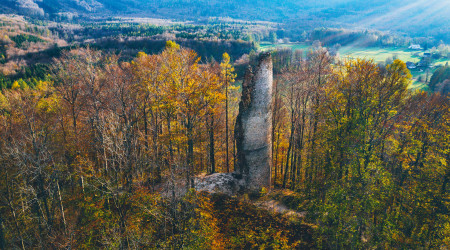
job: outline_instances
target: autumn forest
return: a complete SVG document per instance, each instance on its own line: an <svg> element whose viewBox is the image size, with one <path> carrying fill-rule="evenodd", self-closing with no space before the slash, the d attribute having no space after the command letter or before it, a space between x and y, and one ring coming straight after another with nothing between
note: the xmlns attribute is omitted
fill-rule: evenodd
<svg viewBox="0 0 450 250"><path fill-rule="evenodd" d="M450 2L443 0L331 0L327 1L299 0L220 1L212 0L2 0L0 4L0 249L298 249L450 249Z"/></svg>
<svg viewBox="0 0 450 250"><path fill-rule="evenodd" d="M202 62L194 51L169 41L162 53L149 55L142 52L130 62L120 61L118 56L87 48L68 51L52 63L52 73L48 81L40 81L34 88L15 82L11 89L0 92L0 196L0 248L55 248L82 249L105 248L162 248L181 249L254 248L258 247L279 249L300 248L324 248L329 249L352 248L436 248L450 244L449 191L449 145L450 107L448 97L407 89L411 76L404 62L397 60L383 68L369 60L339 60L332 58L324 48L318 48L304 56L295 52L277 51L272 52L276 73L272 128L273 144L272 190L262 190L260 194L232 198L195 192L191 181L197 175L233 171L236 165L236 149L234 141L234 126L240 95L240 88L228 54L224 54L221 62ZM260 199L273 199L286 202L291 209L305 213L293 221L251 204Z"/></svg>

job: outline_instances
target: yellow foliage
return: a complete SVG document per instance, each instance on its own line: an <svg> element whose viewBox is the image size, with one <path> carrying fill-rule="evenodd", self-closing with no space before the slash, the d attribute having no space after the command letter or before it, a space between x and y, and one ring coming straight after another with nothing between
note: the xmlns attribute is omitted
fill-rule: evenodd
<svg viewBox="0 0 450 250"><path fill-rule="evenodd" d="M34 95L38 98L37 107L40 110L44 112L55 112L56 110L59 106L59 98L53 91L53 85L51 82L43 81L39 81L36 86L36 90L34 91Z"/></svg>
<svg viewBox="0 0 450 250"><path fill-rule="evenodd" d="M180 49L180 45L179 45L175 42L169 40L169 41L166 42L166 48L169 49L173 49L177 50Z"/></svg>
<svg viewBox="0 0 450 250"><path fill-rule="evenodd" d="M235 81L236 75L234 72L235 71L234 67L230 64L230 56L226 53L224 53L222 57L222 61L220 65L221 69L221 73L224 81L226 85L233 83Z"/></svg>
<svg viewBox="0 0 450 250"><path fill-rule="evenodd" d="M20 79L16 81L15 80L11 88L13 90L21 89L24 90L29 89L29 87L27 83L22 79Z"/></svg>
<svg viewBox="0 0 450 250"><path fill-rule="evenodd" d="M52 83L45 81L39 81L36 86L36 89L39 91L45 92L51 90L49 89L53 86Z"/></svg>
<svg viewBox="0 0 450 250"><path fill-rule="evenodd" d="M49 112L55 112L58 107L59 103L58 98L54 95L52 95L47 98L43 98L38 101L37 108L40 110L48 113Z"/></svg>
<svg viewBox="0 0 450 250"><path fill-rule="evenodd" d="M21 87L18 82L19 81L14 81L11 88L13 90L21 89Z"/></svg>
<svg viewBox="0 0 450 250"><path fill-rule="evenodd" d="M138 52L137 58L142 58L147 56L148 55L144 52Z"/></svg>
<svg viewBox="0 0 450 250"><path fill-rule="evenodd" d="M8 106L8 102L6 98L0 90L0 112L3 108L4 109Z"/></svg>

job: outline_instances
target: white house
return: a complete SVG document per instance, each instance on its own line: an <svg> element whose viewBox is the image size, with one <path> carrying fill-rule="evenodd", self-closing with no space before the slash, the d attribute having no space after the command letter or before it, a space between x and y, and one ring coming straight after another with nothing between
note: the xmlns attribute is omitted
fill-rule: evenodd
<svg viewBox="0 0 450 250"><path fill-rule="evenodd" d="M417 44L412 44L407 48L415 50L422 50L422 49L421 45Z"/></svg>
<svg viewBox="0 0 450 250"><path fill-rule="evenodd" d="M416 69L417 67L415 63L411 62L407 61L409 62L406 62L406 65L408 69Z"/></svg>

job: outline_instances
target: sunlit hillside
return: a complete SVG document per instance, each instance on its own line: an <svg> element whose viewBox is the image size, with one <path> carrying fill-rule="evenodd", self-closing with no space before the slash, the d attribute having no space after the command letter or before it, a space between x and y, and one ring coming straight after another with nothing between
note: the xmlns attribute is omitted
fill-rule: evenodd
<svg viewBox="0 0 450 250"><path fill-rule="evenodd" d="M311 0L301 1L292 0L274 1L265 0L253 1L238 1L232 0L224 1L180 0L174 1L170 0L154 1L128 0L117 0L109 1L101 0L79 1L70 1L48 0L43 1L27 0L5 0L4 11L22 13L45 17L67 16L71 17L81 15L101 16L105 17L109 15L152 17L189 20L197 18L218 17L228 17L247 20L263 20L279 22L295 22L303 26L324 26L361 28L365 29L369 28L398 31L429 36L438 36L442 39L449 41L450 2L443 0L401 0L397 1L383 0L370 1L352 0L316 1Z"/></svg>

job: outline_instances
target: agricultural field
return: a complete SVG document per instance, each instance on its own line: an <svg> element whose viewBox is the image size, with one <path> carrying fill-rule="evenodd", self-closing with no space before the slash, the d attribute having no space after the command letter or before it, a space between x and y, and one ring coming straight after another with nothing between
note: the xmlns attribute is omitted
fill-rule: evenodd
<svg viewBox="0 0 450 250"><path fill-rule="evenodd" d="M384 62L390 58L397 58L403 61L408 62L406 61L416 62L416 63L420 61L420 57L417 55L413 55L418 52L406 49L398 48L366 48L346 46L347 47L343 47L339 50L339 54L343 57L358 58L372 59L376 62Z"/></svg>
<svg viewBox="0 0 450 250"><path fill-rule="evenodd" d="M260 44L259 49L262 51L272 50L278 48L290 48L294 50L301 50L308 51L311 47L311 45L304 43L294 43L282 44L278 44L264 43L264 42Z"/></svg>

